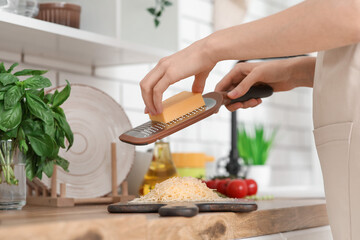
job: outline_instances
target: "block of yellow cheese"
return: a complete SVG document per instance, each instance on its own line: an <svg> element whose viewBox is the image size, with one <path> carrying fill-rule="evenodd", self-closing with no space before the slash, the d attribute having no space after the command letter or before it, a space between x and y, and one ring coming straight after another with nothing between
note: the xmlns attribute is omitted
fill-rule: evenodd
<svg viewBox="0 0 360 240"><path fill-rule="evenodd" d="M177 94L163 101L163 113L156 115L149 115L151 120L166 123L178 118L192 111L205 105L205 103L201 94L202 93L195 93L184 91Z"/></svg>

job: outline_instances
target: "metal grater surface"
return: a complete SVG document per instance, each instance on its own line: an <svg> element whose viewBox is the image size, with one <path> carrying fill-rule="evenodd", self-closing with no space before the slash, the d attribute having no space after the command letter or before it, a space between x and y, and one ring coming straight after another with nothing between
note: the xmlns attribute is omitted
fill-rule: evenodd
<svg viewBox="0 0 360 240"><path fill-rule="evenodd" d="M246 94L236 99L229 99L226 92L212 92L204 94L203 97L206 105L201 108L193 111L175 120L168 123L165 123L150 121L126 132L119 136L119 139L123 142L135 145L146 145L168 136L174 133L200 121L218 112L222 105L227 105L239 102L244 102L253 99L268 97L272 95L273 89L267 85L260 85L252 86Z"/></svg>
<svg viewBox="0 0 360 240"><path fill-rule="evenodd" d="M210 109L216 105L216 100L215 100L211 98L204 98L205 105L197 109L193 110L193 111L174 120L167 123L158 122L154 121L150 121L130 130L125 133L127 135L138 138L145 138L150 137L157 134L162 131L169 129L202 113Z"/></svg>

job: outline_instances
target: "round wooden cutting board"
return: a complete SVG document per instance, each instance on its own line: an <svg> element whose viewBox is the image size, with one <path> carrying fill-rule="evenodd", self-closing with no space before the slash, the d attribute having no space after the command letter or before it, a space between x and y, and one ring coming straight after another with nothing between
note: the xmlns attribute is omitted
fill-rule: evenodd
<svg viewBox="0 0 360 240"><path fill-rule="evenodd" d="M74 134L74 144L70 150L60 149L59 155L70 162L69 168L69 172L63 171L61 167L58 167L58 184L63 183L67 183L66 193L66 197L81 198L90 198L103 196L111 192L111 142L117 143L117 183L120 184L127 176L134 161L135 153L135 146L120 142L118 138L121 134L131 128L130 122L121 106L107 94L97 89L85 85L73 84L71 87L71 93L69 99L61 106L64 110L65 114ZM42 180L49 188L51 184L51 180L44 175ZM60 91L64 86L52 90L53 93L56 89Z"/></svg>

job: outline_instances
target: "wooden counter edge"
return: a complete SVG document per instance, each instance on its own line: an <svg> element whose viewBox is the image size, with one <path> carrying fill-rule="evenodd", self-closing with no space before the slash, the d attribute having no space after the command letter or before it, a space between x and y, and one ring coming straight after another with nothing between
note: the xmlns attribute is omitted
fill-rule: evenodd
<svg viewBox="0 0 360 240"><path fill-rule="evenodd" d="M28 236L34 236L34 239L104 239L113 239L120 235L122 239L148 239L152 240L163 239L190 239L194 240L201 239L237 239L291 231L328 225L325 203L314 202L303 206L287 206L282 202L278 208L260 209L254 212L244 213L219 212L215 213L202 213L192 218L174 217L164 218L154 214L108 214L104 208L92 208L94 207L60 210L52 208L47 215L45 210L38 212L24 212L25 216L18 218L10 218L7 222L6 218L0 219L3 223L8 222L8 224L0 224L0 240L12 240L33 239ZM76 215L78 218L71 217Z"/></svg>
<svg viewBox="0 0 360 240"><path fill-rule="evenodd" d="M148 221L148 228L152 230L148 232L148 240L163 239L165 240L170 239L194 240L211 239L239 239L248 237L252 237L285 232L323 226L328 225L328 221L325 204L318 204L314 205L301 206L262 210L249 213L204 213L192 218L157 218Z"/></svg>
<svg viewBox="0 0 360 240"><path fill-rule="evenodd" d="M6 225L0 227L0 240L25 240L38 239L61 240L67 239L72 240L79 240L100 239L104 240L109 239L143 240L145 240L147 235L147 221L145 216L137 214L135 215L119 216L119 215L111 217L97 217L85 219L77 219L73 220L69 219L62 219L58 221L22 223L18 225Z"/></svg>

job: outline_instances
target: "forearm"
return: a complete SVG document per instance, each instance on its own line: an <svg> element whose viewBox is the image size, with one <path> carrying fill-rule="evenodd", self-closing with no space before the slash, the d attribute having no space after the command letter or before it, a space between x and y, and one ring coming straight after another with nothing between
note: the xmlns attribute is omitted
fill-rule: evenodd
<svg viewBox="0 0 360 240"><path fill-rule="evenodd" d="M359 1L351 0L307 0L291 8L276 14L253 22L240 25L219 31L214 33L207 38L209 56L215 62L223 60L234 59L239 59L243 60L270 57L285 56L301 54L334 48L355 43L360 41L360 18Z"/></svg>
<svg viewBox="0 0 360 240"><path fill-rule="evenodd" d="M289 72L289 81L293 81L295 85L294 87L313 87L314 76L316 59L315 57L299 57L292 59L288 62L287 67L287 68Z"/></svg>

